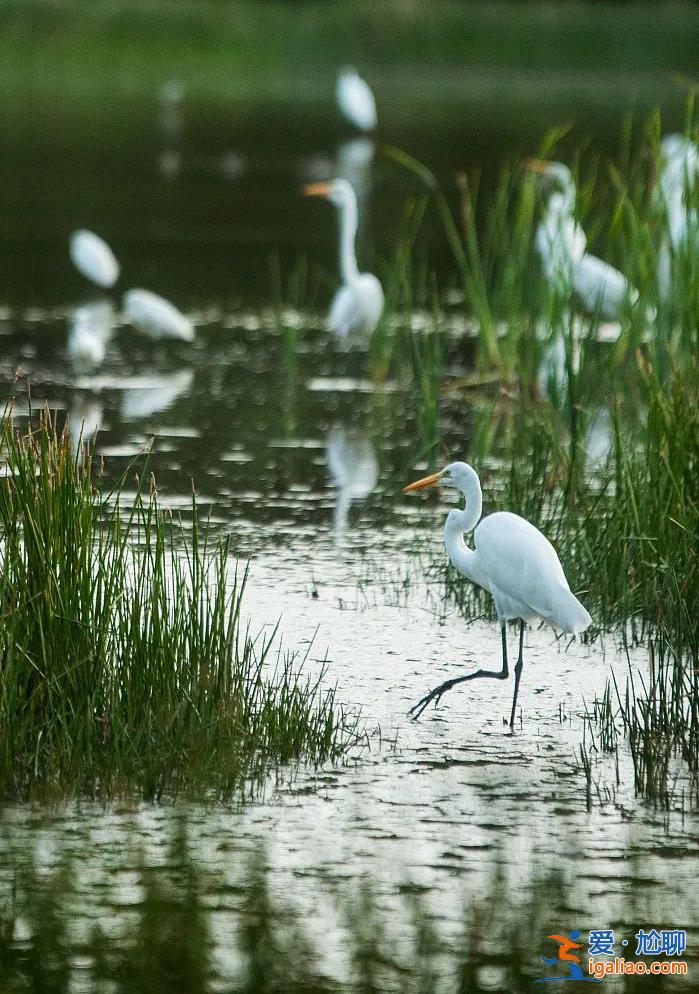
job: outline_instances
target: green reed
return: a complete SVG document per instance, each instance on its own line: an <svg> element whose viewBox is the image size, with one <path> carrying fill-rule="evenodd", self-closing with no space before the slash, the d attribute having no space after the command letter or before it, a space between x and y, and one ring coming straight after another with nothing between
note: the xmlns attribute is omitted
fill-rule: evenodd
<svg viewBox="0 0 699 994"><path fill-rule="evenodd" d="M150 866L136 839L128 839L110 874L117 887L121 872L137 872L138 900L122 905L103 887L86 889L81 877L81 849L61 853L52 868L41 867L31 853L21 854L11 875L0 884L0 991L15 994L65 994L76 989L117 994L199 994L220 989L238 994L385 994L474 994L495 990L510 994L529 991L538 977L566 975L565 965L545 965L540 957L555 950L547 936L580 927L584 943L587 929L602 924L578 913L571 923L571 885L557 869L530 872L525 889L511 890L495 853L491 860L490 879L476 892L466 892L459 937L445 937L418 891L407 884L393 913L387 913L371 881L363 880L349 892L317 881L327 918L327 942L313 942L304 923L308 913L288 897L280 898L262 849L252 858L232 849L231 861L240 868L234 888L196 860L182 824L171 835L164 866ZM630 878L623 922L615 922L619 932L630 934L649 917L640 885ZM619 990L638 989L618 977Z"/></svg>
<svg viewBox="0 0 699 994"><path fill-rule="evenodd" d="M6 795L78 793L106 796L124 791L154 798L182 789L210 788L226 794L240 787L248 775L263 775L272 765L300 760L315 762L340 755L355 738L356 722L337 702L332 689L323 689L321 679L302 677L295 657L278 646L275 634L254 636L240 618L247 569L233 565L228 540L213 537L192 503L191 525L186 527L161 506L146 460L136 467L136 492L126 505L118 488L110 490L45 414L37 427L22 435L7 417L0 431L7 471L0 485L0 791Z"/></svg>

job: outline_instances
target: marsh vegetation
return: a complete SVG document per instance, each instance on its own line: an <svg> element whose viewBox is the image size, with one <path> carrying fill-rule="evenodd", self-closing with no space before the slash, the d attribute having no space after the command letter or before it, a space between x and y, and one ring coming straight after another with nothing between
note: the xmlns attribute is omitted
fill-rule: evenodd
<svg viewBox="0 0 699 994"><path fill-rule="evenodd" d="M76 794L108 798L121 793L157 800L184 790L229 796L277 764L338 758L357 740L357 717L347 714L321 678L311 679L300 672L300 660L280 645L274 633L260 636L240 622L246 567L234 568L227 540L211 536L192 499L186 532L178 517L161 509L146 457L133 463L126 477L109 486L92 467L90 446L78 440L77 452L68 431L60 434L46 410L25 434L16 430L8 411L1 431L6 470L0 485L0 586L3 609L0 631L2 683L0 750L0 790L4 795L36 798ZM124 501L125 486L136 486Z"/></svg>

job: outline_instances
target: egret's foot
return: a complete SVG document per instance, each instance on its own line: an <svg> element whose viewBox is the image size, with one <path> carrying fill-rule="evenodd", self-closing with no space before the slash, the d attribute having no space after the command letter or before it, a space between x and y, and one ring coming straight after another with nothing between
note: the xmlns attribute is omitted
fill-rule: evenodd
<svg viewBox="0 0 699 994"><path fill-rule="evenodd" d="M413 706L408 712L409 717L416 721L432 701L436 706L444 693L453 687L459 680L448 680L431 691Z"/></svg>
<svg viewBox="0 0 699 994"><path fill-rule="evenodd" d="M506 656L503 661L503 667L502 671L478 670L473 673L448 680L432 690L408 711L408 716L415 720L422 714L429 704L433 702L437 704L445 692L462 683L476 679L485 678L507 680L508 676Z"/></svg>

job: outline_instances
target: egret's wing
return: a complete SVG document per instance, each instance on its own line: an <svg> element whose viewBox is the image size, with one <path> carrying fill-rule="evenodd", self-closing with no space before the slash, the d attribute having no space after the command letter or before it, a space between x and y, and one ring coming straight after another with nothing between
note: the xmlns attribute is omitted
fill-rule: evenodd
<svg viewBox="0 0 699 994"><path fill-rule="evenodd" d="M590 254L585 254L574 268L573 282L575 293L588 311L599 312L605 319L616 320L621 316L624 305L629 301L632 305L638 298L638 291L633 288L623 274L604 261Z"/></svg>
<svg viewBox="0 0 699 994"><path fill-rule="evenodd" d="M523 607L567 631L574 632L583 631L591 622L589 614L571 592L555 549L541 532L523 518L508 512L500 512L484 518L474 533L474 541L478 557L479 570L488 578L492 592L497 601L499 591L509 602Z"/></svg>

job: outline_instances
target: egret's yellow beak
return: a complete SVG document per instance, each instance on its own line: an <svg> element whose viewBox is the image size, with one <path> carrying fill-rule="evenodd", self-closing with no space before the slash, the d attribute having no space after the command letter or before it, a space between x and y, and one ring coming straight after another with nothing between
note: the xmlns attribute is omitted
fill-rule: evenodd
<svg viewBox="0 0 699 994"><path fill-rule="evenodd" d="M523 160L523 165L528 169L543 174L549 173L550 167L550 163L545 160L530 157Z"/></svg>
<svg viewBox="0 0 699 994"><path fill-rule="evenodd" d="M438 484L443 474L442 471L434 474L427 476L412 483L403 488L403 493L407 493L426 488Z"/></svg>
<svg viewBox="0 0 699 994"><path fill-rule="evenodd" d="M304 196L310 196L325 197L329 195L331 191L331 184L328 182L318 182L305 185L302 190Z"/></svg>

